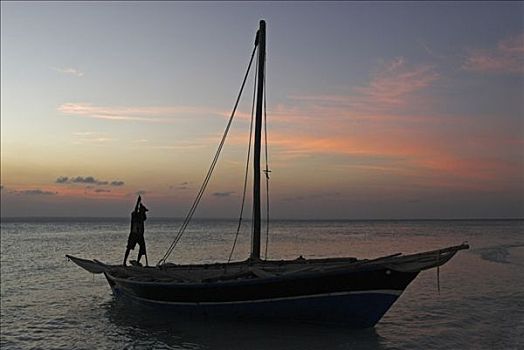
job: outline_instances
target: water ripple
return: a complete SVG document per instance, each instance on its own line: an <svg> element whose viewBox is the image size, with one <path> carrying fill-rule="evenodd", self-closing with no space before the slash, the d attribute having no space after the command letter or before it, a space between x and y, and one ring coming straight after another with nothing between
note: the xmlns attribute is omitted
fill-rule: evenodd
<svg viewBox="0 0 524 350"><path fill-rule="evenodd" d="M449 222L441 221L415 222L389 221L332 222L278 221L274 223L270 250L271 258L346 256L371 257L400 252L412 252L455 244L468 240L473 248L468 252L461 252L440 270L441 293L437 293L435 269L421 273L374 329L354 331L343 328L306 324L247 322L198 322L181 319L172 314L162 314L139 306L123 304L113 298L103 277L88 274L63 258L65 253L70 253L110 262L119 262L124 250L128 227L127 221L89 222L50 222L1 223L1 327L0 348L5 349L252 349L476 349L520 349L524 343L524 267L523 221L471 221ZM236 223L225 221L202 221L197 223L177 254L178 261L190 262L218 259L227 256L233 236L229 234ZM153 220L148 227L148 249L153 260L163 253L180 222L157 222ZM239 240L238 259L244 258L250 245L249 228Z"/></svg>

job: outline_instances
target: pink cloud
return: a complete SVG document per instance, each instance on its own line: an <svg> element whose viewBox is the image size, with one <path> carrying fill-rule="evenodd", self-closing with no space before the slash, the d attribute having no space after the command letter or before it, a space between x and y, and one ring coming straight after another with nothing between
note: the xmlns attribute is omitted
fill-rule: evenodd
<svg viewBox="0 0 524 350"><path fill-rule="evenodd" d="M432 66L428 65L412 66L408 66L403 58L398 58L388 64L380 71L373 76L368 86L356 88L357 93L359 93L358 99L365 103L370 102L386 107L399 106L404 106L410 101L409 97L428 86L439 77Z"/></svg>
<svg viewBox="0 0 524 350"><path fill-rule="evenodd" d="M289 104L281 104L269 112L268 117L270 121L278 123L278 132L271 132L269 136L271 146L275 151L272 159L284 166L289 166L291 160L313 158L317 160L320 156L349 156L348 166L372 173L388 173L398 175L424 186L473 188L478 190L493 189L519 174L519 164L512 159L508 149L513 144L522 144L522 139L512 139L509 143L507 132L497 132L473 121L472 116L441 115L435 112L434 101L427 91L440 76L432 65L409 65L404 59L399 58L380 67L370 78L369 82L353 89L348 95L293 96ZM518 47L508 40L500 44L508 52L518 51Z"/></svg>
<svg viewBox="0 0 524 350"><path fill-rule="evenodd" d="M515 54L524 54L524 33L521 34L513 37L510 37L503 40L498 43L498 49L503 52Z"/></svg>
<svg viewBox="0 0 524 350"><path fill-rule="evenodd" d="M222 115L222 113L209 108L185 106L171 107L163 107L159 106L147 107L97 106L87 103L64 103L57 108L59 112L68 115L72 115L90 118L111 120L120 121L134 121L160 123L172 123L175 117L198 114L207 115Z"/></svg>
<svg viewBox="0 0 524 350"><path fill-rule="evenodd" d="M84 76L84 72L83 72L78 69L69 67L63 68L52 67L52 69L61 73L75 76L80 77Z"/></svg>
<svg viewBox="0 0 524 350"><path fill-rule="evenodd" d="M524 74L524 33L513 37L507 38L498 42L497 48L489 49L480 49L470 50L470 51L463 65L463 69L472 71L507 73L519 73Z"/></svg>
<svg viewBox="0 0 524 350"><path fill-rule="evenodd" d="M107 133L103 132L84 131L82 132L74 132L73 135L75 137L74 144L82 144L86 143L99 144L103 144L115 141L115 139L107 135Z"/></svg>
<svg viewBox="0 0 524 350"><path fill-rule="evenodd" d="M354 113L363 114L374 114L386 110L390 112L405 107L411 107L416 100L415 97L440 77L432 65L410 65L401 57L381 66L379 70L373 75L368 83L363 86L354 88L352 93L348 95L293 96L291 98L297 100L338 107L343 106Z"/></svg>
<svg viewBox="0 0 524 350"><path fill-rule="evenodd" d="M500 140L495 139L486 145L473 145L480 154L468 155L468 150L460 152L468 138L459 138L426 130L415 132L396 130L369 132L351 136L337 135L325 137L304 134L274 133L270 135L270 143L273 150L272 159L282 166L289 165L290 160L313 157L335 155L350 156L352 160L338 165L344 167L362 170L369 174L390 174L408 179L418 186L441 187L459 187L480 190L491 190L506 186L521 173L521 164L504 158L499 153L489 154ZM370 163L370 159L380 159Z"/></svg>

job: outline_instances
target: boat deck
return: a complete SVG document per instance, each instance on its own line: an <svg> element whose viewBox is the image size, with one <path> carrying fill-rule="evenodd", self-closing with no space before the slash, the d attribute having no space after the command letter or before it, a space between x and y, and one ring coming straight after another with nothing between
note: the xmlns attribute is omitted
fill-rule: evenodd
<svg viewBox="0 0 524 350"><path fill-rule="evenodd" d="M199 264L187 264L183 265L168 263L160 266L150 267L111 265L107 265L99 261L82 259L67 255L67 257L83 268L93 273L105 273L117 278L131 281L169 283L211 283L266 278L274 278L317 274L336 273L341 271L360 270L388 269L400 272L416 272L442 265L452 258L457 251L470 248L466 243L460 245L416 254L406 255L398 253L374 259L364 259L360 260L353 257L318 259L305 259L301 257L294 260L249 260L231 263Z"/></svg>

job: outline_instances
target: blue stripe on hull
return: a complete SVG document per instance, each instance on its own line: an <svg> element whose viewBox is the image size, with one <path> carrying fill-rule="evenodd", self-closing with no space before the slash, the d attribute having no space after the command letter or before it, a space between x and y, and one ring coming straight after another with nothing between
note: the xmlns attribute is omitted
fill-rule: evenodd
<svg viewBox="0 0 524 350"><path fill-rule="evenodd" d="M394 303L399 295L390 293L382 293L378 291L362 292L354 294L317 296L294 299L274 300L259 302L248 302L228 304L185 304L161 303L145 299L140 299L130 295L115 287L113 291L116 296L160 307L174 312L179 316L185 316L191 318L200 317L236 319L269 319L303 321L319 323L337 323L353 328L369 328L374 326Z"/></svg>

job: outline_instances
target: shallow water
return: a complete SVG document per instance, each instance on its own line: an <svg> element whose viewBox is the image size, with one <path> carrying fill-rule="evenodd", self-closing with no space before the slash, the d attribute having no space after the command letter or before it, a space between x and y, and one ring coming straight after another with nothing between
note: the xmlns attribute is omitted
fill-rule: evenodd
<svg viewBox="0 0 524 350"><path fill-rule="evenodd" d="M96 219L40 220L4 220L1 224L1 336L0 345L2 349L139 349L144 348L167 349L493 349L524 349L524 220L442 221L277 221L272 224L268 256L272 259L304 257L351 256L371 258L398 252L408 253L469 242L472 249L460 252L440 270L440 295L437 290L436 270L425 271L412 283L374 329L356 331L326 325L255 322L228 322L184 320L174 315L138 305L126 305L112 297L109 287L102 276L89 274L64 258L65 253L118 264L123 257L129 226L127 220ZM236 222L224 220L198 220L193 223L170 259L179 262L206 262L226 260L234 238ZM180 221L153 219L146 221L146 237L150 264L155 264L165 252L180 225ZM241 234L233 259L241 260L248 255L250 237L247 225Z"/></svg>

